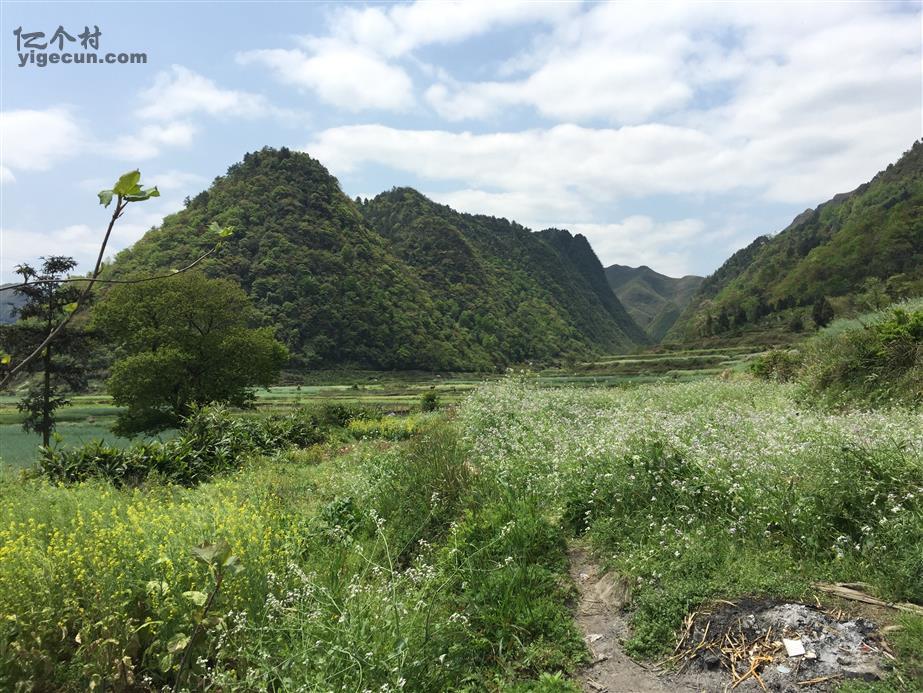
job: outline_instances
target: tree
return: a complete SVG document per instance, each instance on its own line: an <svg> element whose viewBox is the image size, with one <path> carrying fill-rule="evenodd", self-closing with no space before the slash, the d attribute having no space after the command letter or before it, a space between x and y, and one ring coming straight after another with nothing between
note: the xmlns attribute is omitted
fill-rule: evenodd
<svg viewBox="0 0 923 693"><path fill-rule="evenodd" d="M127 408L117 419L115 431L122 434L152 432L175 426L198 405L220 401L235 406L248 406L254 397L252 387L272 385L288 356L286 348L275 339L272 328L253 328L248 325L255 315L246 295L238 285L227 279L210 279L195 271L160 282L119 285L113 288L94 311L94 324L119 350L107 386L114 402Z"/></svg>
<svg viewBox="0 0 923 693"><path fill-rule="evenodd" d="M891 303L891 298L887 293L885 284L879 277L867 277L863 282L861 287L862 291L858 298L863 308L874 311L881 310Z"/></svg>
<svg viewBox="0 0 923 693"><path fill-rule="evenodd" d="M736 309L734 317L734 326L738 328L744 326L747 322L747 314L745 309L743 305L739 305Z"/></svg>
<svg viewBox="0 0 923 693"><path fill-rule="evenodd" d="M814 305L812 311L812 319L819 328L827 325L834 319L834 311L832 306L826 296L822 296Z"/></svg>
<svg viewBox="0 0 923 693"><path fill-rule="evenodd" d="M29 361L22 371L30 377L40 375L31 382L26 394L18 405L19 411L27 413L22 428L41 434L43 445L48 446L55 427L55 410L70 403L64 395L69 392L79 392L87 387L88 340L85 333L72 327L60 331L53 343L47 343L40 351L39 357ZM45 258L39 271L26 264L18 266L16 271L24 281L14 292L26 298L25 303L18 309L18 322L4 329L4 345L11 350L13 356L24 356L36 351L59 322L72 312L82 290L75 285L60 282L77 264L71 257L51 256Z"/></svg>

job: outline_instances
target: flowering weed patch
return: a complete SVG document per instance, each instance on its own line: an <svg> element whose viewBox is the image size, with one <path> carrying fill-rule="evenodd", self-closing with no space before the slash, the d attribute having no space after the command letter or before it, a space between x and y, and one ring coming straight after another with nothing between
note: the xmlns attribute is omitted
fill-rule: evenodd
<svg viewBox="0 0 923 693"><path fill-rule="evenodd" d="M714 596L732 596L748 592L803 596L814 579L869 581L888 598L923 601L923 417L903 409L826 413L803 409L793 400L791 386L751 381L710 381L619 390L541 390L523 380L483 387L469 398L460 414L467 437L485 474L512 488L524 488L560 516L563 527L572 534L587 534L615 569L635 579L635 651L655 655L671 645L673 632L690 606Z"/></svg>

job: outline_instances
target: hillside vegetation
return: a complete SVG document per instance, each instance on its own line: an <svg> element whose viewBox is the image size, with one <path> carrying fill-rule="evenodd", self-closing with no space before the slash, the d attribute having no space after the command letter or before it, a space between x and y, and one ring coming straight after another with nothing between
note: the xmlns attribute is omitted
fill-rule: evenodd
<svg viewBox="0 0 923 693"><path fill-rule="evenodd" d="M913 408L923 405L923 298L892 305L886 309L854 318L837 320L796 349L770 351L755 360L751 367L758 376L771 380L800 382L802 399L812 404L830 408L842 408L850 406L882 406L899 405Z"/></svg>
<svg viewBox="0 0 923 693"><path fill-rule="evenodd" d="M690 274L680 278L673 278L659 273L646 266L642 266L635 268L616 264L605 268L605 274L609 285L636 324L640 326L653 342L659 342L670 329L690 302L702 283L704 278Z"/></svg>
<svg viewBox="0 0 923 693"><path fill-rule="evenodd" d="M569 353L627 349L647 340L606 288L602 268L585 239L556 231L536 233L504 220L459 214L407 189L397 189L361 205L350 200L323 166L306 154L268 148L248 155L159 227L118 256L112 271L121 275L185 265L211 246L204 231L212 221L236 230L216 256L203 263L208 274L235 279L250 296L264 324L273 326L291 351L295 365L445 370L489 370L528 360L547 361Z"/></svg>
<svg viewBox="0 0 923 693"><path fill-rule="evenodd" d="M8 290L0 292L0 325L14 323L18 318L17 312L26 302L26 298L13 291ZM13 285L10 284L1 284L0 290Z"/></svg>
<svg viewBox="0 0 923 693"><path fill-rule="evenodd" d="M923 142L916 142L898 161L855 190L835 197L814 209L803 212L787 228L774 236L763 236L735 254L704 282L692 301L666 337L672 342L750 330L777 328L799 332L814 315L813 307L827 300L837 317L867 306L858 298L864 294L877 294L891 299L923 295Z"/></svg>

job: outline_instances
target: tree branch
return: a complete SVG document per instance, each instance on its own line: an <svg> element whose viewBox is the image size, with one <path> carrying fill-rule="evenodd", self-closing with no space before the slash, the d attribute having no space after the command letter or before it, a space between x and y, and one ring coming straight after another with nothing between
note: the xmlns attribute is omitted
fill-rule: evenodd
<svg viewBox="0 0 923 693"><path fill-rule="evenodd" d="M45 338L42 342L31 354L9 369L0 382L0 389L6 386L14 376L39 355L73 318L89 295L101 270L104 254L115 223L122 215L128 203L124 200L123 196L119 195L102 242L95 266L87 285L79 296L75 307Z"/></svg>
<svg viewBox="0 0 923 693"><path fill-rule="evenodd" d="M216 245L187 265L168 274L156 275L147 277L124 279L101 279L97 278L93 281L99 284L134 284L172 277L187 271L193 268L216 251L219 245ZM79 277L77 278L47 279L24 282L20 284L0 287L0 292L25 288L36 285L47 284L54 284L77 283L91 281L91 277Z"/></svg>

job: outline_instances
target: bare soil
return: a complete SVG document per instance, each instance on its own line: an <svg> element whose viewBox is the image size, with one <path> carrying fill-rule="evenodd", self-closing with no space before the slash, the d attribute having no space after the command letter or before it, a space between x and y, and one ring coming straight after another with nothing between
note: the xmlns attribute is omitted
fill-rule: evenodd
<svg viewBox="0 0 923 693"><path fill-rule="evenodd" d="M658 670L635 662L624 651L622 643L629 631L623 610L630 597L630 589L627 583L610 573L602 573L585 548L575 545L569 550L570 572L579 594L575 617L578 626L583 634L590 653L590 663L580 671L580 682L584 689L593 693L665 693L702 690L687 686Z"/></svg>

